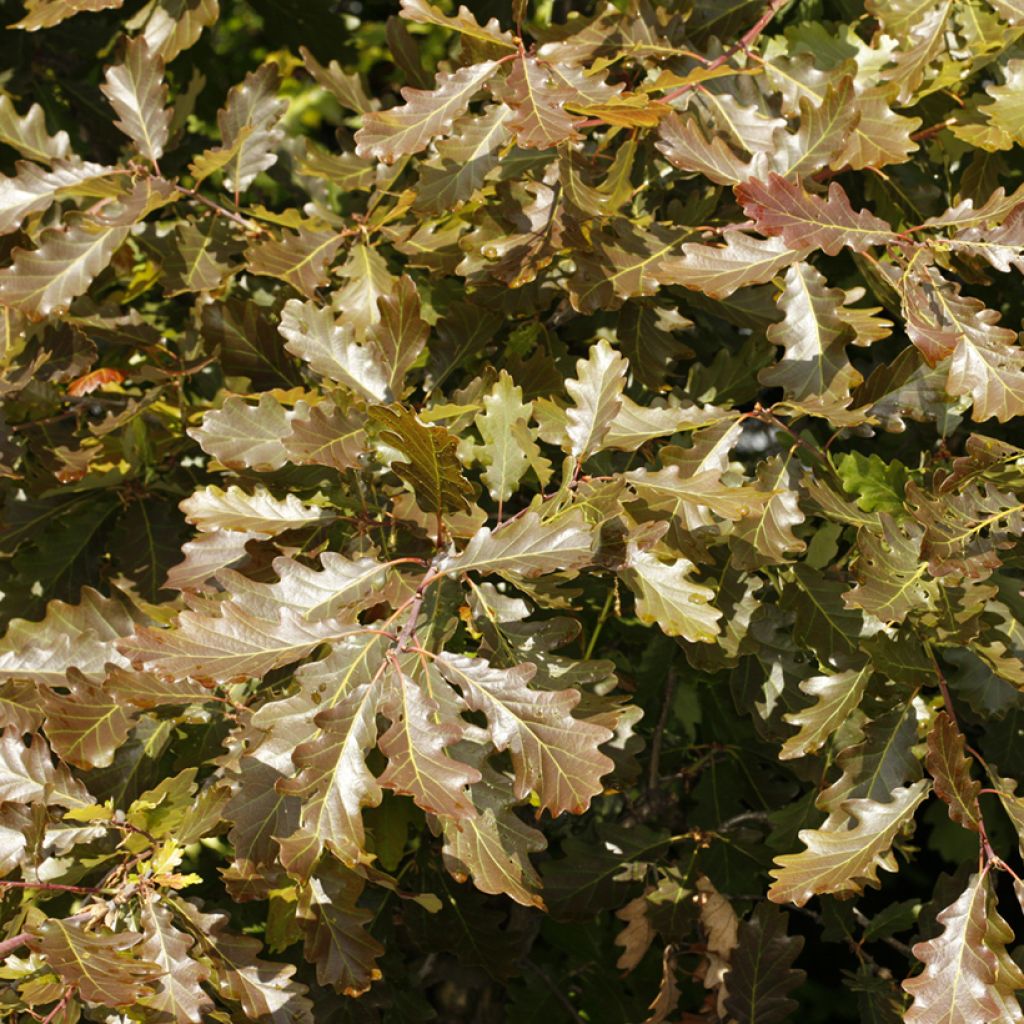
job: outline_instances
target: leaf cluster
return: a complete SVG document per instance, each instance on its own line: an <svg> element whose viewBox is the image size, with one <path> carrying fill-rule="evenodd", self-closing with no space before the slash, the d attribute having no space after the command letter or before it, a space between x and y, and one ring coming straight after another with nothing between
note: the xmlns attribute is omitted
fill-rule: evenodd
<svg viewBox="0 0 1024 1024"><path fill-rule="evenodd" d="M15 1020L256 1021L713 1021L772 1024L792 1018L962 1024L1022 1020L1020 950L1024 677L1024 351L1019 340L1024 264L1024 6L1017 0L755 3L493 4L312 5L283 20L276 4L222 0L27 0L10 27L12 66L0 93L0 591L0 1012Z"/></svg>

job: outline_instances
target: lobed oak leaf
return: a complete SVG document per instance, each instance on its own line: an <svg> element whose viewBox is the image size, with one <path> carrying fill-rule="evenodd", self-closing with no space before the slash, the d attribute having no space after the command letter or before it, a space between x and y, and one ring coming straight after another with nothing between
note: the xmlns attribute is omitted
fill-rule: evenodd
<svg viewBox="0 0 1024 1024"><path fill-rule="evenodd" d="M306 69L316 82L336 99L344 108L361 114L368 113L376 108L378 102L367 97L359 74L344 72L337 60L331 60L327 67L322 66L306 46L300 46L299 51Z"/></svg>
<svg viewBox="0 0 1024 1024"><path fill-rule="evenodd" d="M204 338L208 344L218 346L220 361L226 373L232 376L243 376L249 380L253 388L268 390L281 386L292 387L300 382L294 361L280 343L281 336L257 304L239 299L229 299L225 301L209 301L203 305L201 324Z"/></svg>
<svg viewBox="0 0 1024 1024"><path fill-rule="evenodd" d="M452 210L471 198L484 184L486 178L500 163L500 151L510 137L507 121L510 115L509 108L494 104L481 115L467 115L454 123L449 137L436 142L437 159L424 162L420 168L413 210L428 213L439 213Z"/></svg>
<svg viewBox="0 0 1024 1024"><path fill-rule="evenodd" d="M594 536L581 510L577 508L545 521L536 512L530 511L494 529L483 527L474 534L464 550L443 562L440 569L450 575L472 571L486 573L511 573L530 579L550 573L581 568L592 561Z"/></svg>
<svg viewBox="0 0 1024 1024"><path fill-rule="evenodd" d="M535 440L537 430L528 426L534 403L523 401L523 390L516 385L507 371L502 370L490 391L483 396L484 412L475 416L474 421L483 443L475 448L475 455L484 465L482 480L493 499L504 502L514 494L527 471L532 467L540 478L549 470L549 463L542 456Z"/></svg>
<svg viewBox="0 0 1024 1024"><path fill-rule="evenodd" d="M166 62L172 61L178 54L194 45L204 30L216 22L220 12L218 0L159 0L152 8L147 8L148 15L143 30L143 35L152 53L157 54Z"/></svg>
<svg viewBox="0 0 1024 1024"><path fill-rule="evenodd" d="M946 389L952 395L972 398L972 420L979 422L993 418L1003 424L1024 412L1024 351L1013 331L995 326L989 317L978 317L975 322L981 329L963 334L951 358Z"/></svg>
<svg viewBox="0 0 1024 1024"><path fill-rule="evenodd" d="M120 119L114 123L133 143L141 155L156 165L163 153L169 138L172 113L166 106L168 91L163 79L164 61L151 51L143 35L129 41L125 48L123 63L106 69L104 83L100 88Z"/></svg>
<svg viewBox="0 0 1024 1024"><path fill-rule="evenodd" d="M396 281L388 269L387 263L379 250L360 242L350 248L345 263L335 271L337 276L347 281L346 285L334 290L332 294L332 307L344 316L346 322L351 324L358 339L363 340L368 332L381 321L381 299L393 293L396 288Z"/></svg>
<svg viewBox="0 0 1024 1024"><path fill-rule="evenodd" d="M297 299L291 299L286 302L281 314L280 333L287 339L286 350L307 362L314 371L344 385L370 401L383 401L391 396L388 388L386 371L376 350L369 345L359 342L351 325L346 322L338 322L329 308L319 306L313 301L301 302Z"/></svg>
<svg viewBox="0 0 1024 1024"><path fill-rule="evenodd" d="M547 809L554 817L566 811L577 814L587 809L592 797L602 793L601 777L612 770L613 764L598 748L613 737L611 731L571 715L581 696L575 689L531 690L527 685L535 673L535 666L526 664L507 669L496 668L485 660L444 653L435 660L441 674L461 691L469 708L487 716L490 740L498 751L510 751L514 775L514 793L519 800L535 792L541 809Z"/></svg>
<svg viewBox="0 0 1024 1024"><path fill-rule="evenodd" d="M379 602L389 568L373 557L347 558L335 552L325 551L319 557L320 571L288 557L277 557L271 564L280 581L267 584L250 584L247 590L238 585L231 590L236 603L255 609L267 600L268 606L285 606L301 613L305 621L314 622L334 617L346 608L354 609ZM224 582L230 582L225 575Z"/></svg>
<svg viewBox="0 0 1024 1024"><path fill-rule="evenodd" d="M724 244L719 246L688 242L682 245L681 254L671 262L671 271L665 283L676 284L702 293L714 299L725 299L741 288L770 281L779 271L804 258L810 250L805 240L801 240L792 247L780 238L757 239L737 229L726 229L722 235Z"/></svg>
<svg viewBox="0 0 1024 1024"><path fill-rule="evenodd" d="M74 987L82 999L89 1003L107 1006L131 1006L152 993L151 984L165 972L159 964L141 959L129 952L141 942L143 936L135 932L108 933L91 931L81 922L49 919L34 928L28 940L29 947L45 959L47 966L57 974L65 985Z"/></svg>
<svg viewBox="0 0 1024 1024"><path fill-rule="evenodd" d="M566 432L570 445L570 452L581 461L600 450L604 439L621 407L621 397L625 385L628 363L603 338L591 348L587 359L579 359L576 365L577 379L565 381L573 404L566 411Z"/></svg>
<svg viewBox="0 0 1024 1024"><path fill-rule="evenodd" d="M804 946L803 936L787 936L788 919L784 912L766 902L760 902L749 919L740 923L737 934L737 943L724 982L728 990L724 1007L727 1014L741 1024L777 1024L789 1017L798 1004L787 994L804 982L804 971L792 967Z"/></svg>
<svg viewBox="0 0 1024 1024"><path fill-rule="evenodd" d="M55 161L51 169L46 170L34 163L19 161L16 165L16 174L12 177L0 177L0 234L7 234L18 229L25 218L31 214L44 212L59 198L77 195L109 195L113 191L110 174L113 168L90 162L71 162Z"/></svg>
<svg viewBox="0 0 1024 1024"><path fill-rule="evenodd" d="M777 903L791 902L801 907L813 896L825 893L848 894L861 892L865 884L878 885L877 873L879 869L896 871L896 862L891 847L894 839L912 819L915 811L928 794L928 781L922 780L907 787L894 790L885 804L865 799L846 800L842 807L856 819L856 824L843 827L800 830L799 836L806 848L803 852L776 857L776 866L771 873L775 880L769 890L768 898Z"/></svg>
<svg viewBox="0 0 1024 1024"><path fill-rule="evenodd" d="M497 95L512 111L512 118L507 122L519 146L532 149L547 149L569 141L576 141L581 137L577 127L585 118L565 110L565 104L575 98L577 93L551 71L547 63L532 55L520 54L514 62L510 74L495 90Z"/></svg>
<svg viewBox="0 0 1024 1024"><path fill-rule="evenodd" d="M300 226L296 232L289 232L280 239L274 238L252 242L245 252L246 266L253 274L270 276L283 280L307 297L314 297L318 288L327 284L329 267L343 240L341 233L329 229L321 230Z"/></svg>
<svg viewBox="0 0 1024 1024"><path fill-rule="evenodd" d="M784 760L805 756L821 748L842 725L860 704L868 681L874 669L869 665L859 669L850 669L831 675L814 676L801 681L799 688L805 694L816 699L815 703L799 711L784 714L783 718L787 723L799 727L799 731L785 740L778 757Z"/></svg>
<svg viewBox="0 0 1024 1024"><path fill-rule="evenodd" d="M124 743L133 724L133 714L104 686L92 682L75 669L70 669L60 689L68 690L66 694L56 692L50 687L39 687L40 706L45 713L45 732L53 749L64 761L81 768L107 767L112 761L116 750Z"/></svg>
<svg viewBox="0 0 1024 1024"><path fill-rule="evenodd" d="M306 877L311 873L322 849L327 848L345 864L367 863L372 858L366 850L362 811L363 806L378 806L382 798L381 787L364 762L378 738L376 719L383 696L382 663L368 682L355 683L337 702L317 715L318 736L294 748L292 758L299 772L293 779L282 779L277 784L278 793L303 798L298 828L289 834L277 834L283 863L290 871Z"/></svg>
<svg viewBox="0 0 1024 1024"><path fill-rule="evenodd" d="M649 405L641 405L622 394L620 407L610 424L603 443L604 448L625 451L634 451L650 440L672 434L684 429L714 423L726 414L712 406L701 407L696 405L684 406L662 405L657 400Z"/></svg>
<svg viewBox="0 0 1024 1024"><path fill-rule="evenodd" d="M968 484L959 494L947 494L935 499L913 482L908 487L908 502L916 519L926 528L923 551L928 560L929 570L935 577L954 573L977 579L985 577L1002 564L1001 552L1012 550L1014 538L1024 535L1024 503L1014 494L1002 492L993 485Z"/></svg>
<svg viewBox="0 0 1024 1024"><path fill-rule="evenodd" d="M828 85L824 99L816 106L805 96L800 97L800 123L796 135L790 135L784 132L776 132L774 137L775 149L773 156L776 171L790 179L801 180L827 166L837 169L844 166L835 159L845 147L860 116L858 107L854 101L854 84L852 76L846 75L837 81Z"/></svg>
<svg viewBox="0 0 1024 1024"><path fill-rule="evenodd" d="M360 156L372 156L391 164L401 157L419 152L427 147L434 137L448 132L454 121L466 111L470 101L495 72L498 66L495 61L485 61L450 72L437 72L434 90L422 90L405 87L401 92L405 105L382 111L371 111L363 115L363 125L355 135L356 153Z"/></svg>
<svg viewBox="0 0 1024 1024"><path fill-rule="evenodd" d="M912 612L922 612L934 605L936 598L935 583L927 575L928 566L920 554L925 529L915 522L898 522L883 512L880 517L881 532L864 527L857 534L857 555L853 566L858 582L854 588L842 595L848 607L864 609L885 622L901 622Z"/></svg>
<svg viewBox="0 0 1024 1024"><path fill-rule="evenodd" d="M253 677L258 678L272 670L303 659L325 642L345 636L355 628L337 621L307 622L300 614L285 606L271 619L255 615L229 600L220 604L221 615L210 615L189 611L180 612L176 625L170 629L144 628L119 643L119 649L138 666L148 666L164 677L192 676L197 679L231 682Z"/></svg>
<svg viewBox="0 0 1024 1024"><path fill-rule="evenodd" d="M1002 85L991 84L986 86L986 91L994 102L978 108L978 113L984 115L995 128L1004 133L1017 145L1024 143L1024 105L1021 101L1021 90L1024 85L1024 60L1012 59L1000 67L1005 81Z"/></svg>
<svg viewBox="0 0 1024 1024"><path fill-rule="evenodd" d="M358 906L358 900L364 888L364 880L356 873L330 860L321 862L316 873L304 886L297 911L297 917L305 933L304 952L307 961L315 965L318 984L331 986L345 996L357 996L367 991L372 983L382 976L375 962L385 949L369 933L366 927L375 917L371 911Z"/></svg>
<svg viewBox="0 0 1024 1024"><path fill-rule="evenodd" d="M297 408L295 417L291 422L291 432L282 442L289 460L304 465L325 465L340 472L361 467L361 458L367 448L364 419L359 410L351 407L344 412L329 402L322 402L311 408L307 416L301 417Z"/></svg>
<svg viewBox="0 0 1024 1024"><path fill-rule="evenodd" d="M421 315L421 305L416 285L408 275L398 278L392 291L377 298L379 321L370 329L368 341L376 350L385 373L387 394L401 399L406 390L406 377L423 352L430 330L428 325Z"/></svg>
<svg viewBox="0 0 1024 1024"><path fill-rule="evenodd" d="M965 739L957 724L946 711L942 711L936 717L927 741L928 747L925 764L934 781L934 793L948 805L950 818L968 829L979 832L981 816L978 800L981 784L970 776L973 759L965 755Z"/></svg>
<svg viewBox="0 0 1024 1024"><path fill-rule="evenodd" d="M905 163L920 148L913 136L923 123L920 118L897 114L890 105L892 92L883 85L858 91L852 100L858 116L854 129L845 139L845 144L832 158L831 165L834 169L847 168L854 170Z"/></svg>
<svg viewBox="0 0 1024 1024"><path fill-rule="evenodd" d="M190 955L196 944L191 937L176 927L170 909L152 898L144 906L140 921L144 939L138 947L138 953L162 969L162 975L154 983L154 992L140 1000L141 1005L175 1024L200 1024L213 1008L213 1002L201 986L209 977L209 969Z"/></svg>
<svg viewBox="0 0 1024 1024"><path fill-rule="evenodd" d="M10 25L9 28L30 31L53 27L81 12L94 12L120 8L125 0L23 0L26 12L22 19Z"/></svg>
<svg viewBox="0 0 1024 1024"><path fill-rule="evenodd" d="M210 961L212 982L221 997L240 1003L243 1013L253 1019L265 1018L283 1024L314 1024L311 1001L306 997L307 987L294 981L295 965L262 960L259 956L262 946L259 940L227 931L228 917L222 913L204 914L184 900L175 899L172 905L188 922L200 946Z"/></svg>
<svg viewBox="0 0 1024 1024"><path fill-rule="evenodd" d="M470 798L468 787L480 781L480 770L449 756L446 749L462 739L467 725L457 714L458 707L448 695L435 697L436 687L427 689L410 674L410 666L392 658L386 665L380 711L391 723L377 745L388 760L387 767L377 780L379 785L401 795L409 795L422 810L459 820L476 816L478 812Z"/></svg>
<svg viewBox="0 0 1024 1024"><path fill-rule="evenodd" d="M997 987L998 967L997 955L985 942L991 890L987 872L972 875L961 895L938 915L937 922L943 926L942 934L913 946L913 955L924 964L923 972L903 982L903 988L914 998L904 1018L910 1024L936 1024L941 1021L956 1024L1004 1020L1002 999Z"/></svg>
<svg viewBox="0 0 1024 1024"><path fill-rule="evenodd" d="M653 471L644 469L634 470L626 474L626 479L639 497L648 503L650 510L665 513L691 531L716 524L715 516L734 521L742 520L765 504L765 494L748 485L730 486L721 481L723 469L716 468L699 470L690 474L688 466L671 462L661 470ZM662 449L662 459L672 458L673 452Z"/></svg>
<svg viewBox="0 0 1024 1024"><path fill-rule="evenodd" d="M847 322L836 315L846 297L841 290L827 287L825 278L807 262L801 262L788 267L785 277L785 286L778 300L785 317L768 328L767 335L769 341L785 349L781 362L758 373L758 381L770 387L782 387L786 398L799 402L822 400L826 416L829 406L849 404L852 388L861 383L862 377L847 359L845 347L852 339L853 333Z"/></svg>
<svg viewBox="0 0 1024 1024"><path fill-rule="evenodd" d="M69 137L66 131L60 131L51 136L46 129L45 116L42 106L34 103L25 115L19 115L8 94L4 93L0 95L0 142L17 150L24 158L46 164L68 160L71 154Z"/></svg>
<svg viewBox="0 0 1024 1024"><path fill-rule="evenodd" d="M231 260L242 252L242 243L238 241L225 224L223 218L211 217L201 222L183 220L177 225L173 244L164 261L164 291L169 296L190 292L208 292L218 290L240 267Z"/></svg>
<svg viewBox="0 0 1024 1024"><path fill-rule="evenodd" d="M375 406L370 409L370 418L383 428L381 438L400 452L409 461L393 461L391 467L412 489L419 507L426 513L440 516L446 512L468 511L472 487L463 475L456 453L457 441L444 427L424 425L413 412L397 404L392 406Z"/></svg>
<svg viewBox="0 0 1024 1024"><path fill-rule="evenodd" d="M670 636L680 636L691 642L713 642L721 630L718 621L723 614L710 603L716 594L711 588L695 583L689 578L697 567L686 558L678 558L670 564L663 562L653 554L638 547L634 540L627 542L627 555L623 577L636 596L636 613L642 622L658 624L664 633Z"/></svg>
<svg viewBox="0 0 1024 1024"><path fill-rule="evenodd" d="M220 570L231 567L248 558L247 544L259 538L259 534L225 530L218 530L212 533L200 534L193 540L187 542L182 546L183 560L169 569L163 587L185 591L202 591L210 589L209 582Z"/></svg>
<svg viewBox="0 0 1024 1024"><path fill-rule="evenodd" d="M89 803L87 791L62 764L54 768L47 745L41 736L33 734L26 745L20 732L12 725L8 725L0 735L0 802L57 804L68 809Z"/></svg>
<svg viewBox="0 0 1024 1024"><path fill-rule="evenodd" d="M752 219L764 235L780 236L786 245L795 248L820 248L830 255L837 255L845 246L862 253L874 246L886 245L899 240L890 225L866 210L854 211L845 192L837 182L831 182L827 200L805 191L802 186L772 172L765 181L751 180L735 187L736 196L746 215Z"/></svg>
<svg viewBox="0 0 1024 1024"><path fill-rule="evenodd" d="M268 170L277 160L275 150L284 137L278 126L287 104L276 96L282 78L275 64L266 63L254 72L250 72L242 83L232 88L224 106L217 114L217 122L221 137L221 147L202 156L203 166L193 165L193 177L200 178L208 176L214 169L223 171L225 187L236 192L246 189L260 172Z"/></svg>
<svg viewBox="0 0 1024 1024"><path fill-rule="evenodd" d="M716 183L726 185L735 185L768 172L765 158L755 156L753 160L744 161L733 151L721 136L706 137L695 118L682 118L675 112L660 120L657 147L674 167L685 171L698 173Z"/></svg>
<svg viewBox="0 0 1024 1024"><path fill-rule="evenodd" d="M753 568L759 565L785 563L806 549L806 542L794 535L793 528L805 522L806 517L800 508L798 493L792 486L793 459L780 456L771 456L760 463L757 470L757 488L768 496L764 504L739 521L730 535L733 563L740 568Z"/></svg>
<svg viewBox="0 0 1024 1024"><path fill-rule="evenodd" d="M454 17L447 15L427 0L401 0L400 7L401 17L412 22L435 25L452 30L478 42L512 51L516 50L516 41L510 32L501 29L500 24L496 18L490 18L484 25L480 24L469 9L460 4Z"/></svg>
<svg viewBox="0 0 1024 1024"><path fill-rule="evenodd" d="M115 253L128 236L130 225L111 225L87 214L68 215L63 226L44 230L35 250L16 249L12 264L0 271L0 301L34 317L41 318L68 307L72 300L86 291L96 276L109 264Z"/></svg>
<svg viewBox="0 0 1024 1024"><path fill-rule="evenodd" d="M439 818L444 838L442 853L445 867L458 882L471 878L476 888L487 894L505 895L525 906L544 909L544 901L538 892L542 882L529 860L529 854L543 851L548 846L543 834L523 822L512 809L519 801L514 792L514 783L507 775L492 768L488 762L486 747L464 742L454 749L457 758L481 771L481 781L471 786L471 798L479 813L468 819Z"/></svg>
<svg viewBox="0 0 1024 1024"><path fill-rule="evenodd" d="M261 486L250 495L234 484L225 491L212 485L197 491L179 504L187 520L203 532L230 530L270 537L292 530L316 524L325 517L322 509L304 504L292 493L281 499L277 499Z"/></svg>
<svg viewBox="0 0 1024 1024"><path fill-rule="evenodd" d="M618 308L625 299L655 294L661 284L686 284L686 272L680 269L681 258L673 253L677 246L693 235L692 228L678 226L652 225L645 231L620 218L612 222L612 231L595 232L575 254L576 272L570 282L570 299L577 312L592 314L600 309Z"/></svg>
<svg viewBox="0 0 1024 1024"><path fill-rule="evenodd" d="M249 468L264 472L280 469L290 458L283 442L293 434L292 421L309 410L303 402L294 411L286 409L271 393L262 392L257 406L252 406L239 396L228 397L220 408L206 412L199 428L189 428L188 434L209 454L229 468Z"/></svg>
<svg viewBox="0 0 1024 1024"><path fill-rule="evenodd" d="M701 874L696 883L700 908L700 922L706 938L706 969L703 980L704 989L714 990L716 994L716 1006L721 1016L724 1012L725 1000L728 995L728 988L725 982L725 975L729 972L731 958L738 941L739 920L729 900L719 892L708 877Z"/></svg>

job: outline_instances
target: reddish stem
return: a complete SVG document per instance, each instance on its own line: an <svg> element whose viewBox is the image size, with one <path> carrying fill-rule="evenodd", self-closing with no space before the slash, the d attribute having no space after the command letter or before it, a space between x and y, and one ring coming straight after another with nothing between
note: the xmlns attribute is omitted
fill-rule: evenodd
<svg viewBox="0 0 1024 1024"><path fill-rule="evenodd" d="M761 34L788 0L770 0L758 20L740 39L733 47L705 65L705 70L712 71L723 65L739 52L748 50ZM668 103L698 86L700 82L693 82L681 86L661 97L659 102Z"/></svg>

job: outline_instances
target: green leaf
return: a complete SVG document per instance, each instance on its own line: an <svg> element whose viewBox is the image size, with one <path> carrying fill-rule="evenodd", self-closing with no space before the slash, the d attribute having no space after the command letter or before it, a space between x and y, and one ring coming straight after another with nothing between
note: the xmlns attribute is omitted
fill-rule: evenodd
<svg viewBox="0 0 1024 1024"><path fill-rule="evenodd" d="M726 991L725 1010L740 1024L775 1024L788 1018L797 1007L797 1002L789 997L789 992L803 983L804 972L792 966L804 946L803 936L787 936L788 919L784 912L766 902L760 902L749 920L741 922L738 932L738 943L732 955L731 965L724 978Z"/></svg>
<svg viewBox="0 0 1024 1024"><path fill-rule="evenodd" d="M633 540L627 546L625 581L637 595L636 612L642 622L658 624L668 636L680 636L691 642L713 642L720 632L719 620L723 614L710 603L716 594L712 589L693 582L690 578L696 567L688 559L678 558L670 564L663 562L650 552L640 549Z"/></svg>
<svg viewBox="0 0 1024 1024"><path fill-rule="evenodd" d="M484 465L482 480L491 496L498 501L507 501L517 489L524 475L532 467L543 481L550 472L550 464L542 457L535 440L537 431L529 426L533 402L524 403L522 389L515 385L508 372L503 369L489 393L483 396L484 412L473 419L483 439L483 444L475 448L475 454Z"/></svg>
<svg viewBox="0 0 1024 1024"><path fill-rule="evenodd" d="M857 506L868 512L882 511L898 516L904 513L904 493L909 477L906 467L898 461L886 462L876 452L866 456L859 452L843 453L835 461L836 469L846 492L856 497Z"/></svg>
<svg viewBox="0 0 1024 1024"><path fill-rule="evenodd" d="M372 407L369 413L372 420L383 428L380 438L400 452L409 461L393 461L391 467L412 489L419 507L425 512L439 517L448 512L468 511L472 488L463 475L456 453L457 441L444 427L425 425L409 410L399 405Z"/></svg>

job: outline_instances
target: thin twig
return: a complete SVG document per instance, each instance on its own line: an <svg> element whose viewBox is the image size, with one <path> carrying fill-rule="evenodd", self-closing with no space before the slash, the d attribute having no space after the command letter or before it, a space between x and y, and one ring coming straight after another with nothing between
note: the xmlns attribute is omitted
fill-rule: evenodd
<svg viewBox="0 0 1024 1024"><path fill-rule="evenodd" d="M91 895L99 894L103 891L96 887L87 887L54 883L39 883L35 882L0 880L0 890L7 888L29 889L41 891L55 891Z"/></svg>
<svg viewBox="0 0 1024 1024"><path fill-rule="evenodd" d="M676 676L675 669L670 669L668 673L662 699L662 706L652 739L648 781L648 795L654 794L658 786L660 771L660 759L664 734L672 704L676 682Z"/></svg>
<svg viewBox="0 0 1024 1024"><path fill-rule="evenodd" d="M771 0L755 24L728 50L705 65L704 71L713 71L726 63L739 52L748 50L778 13L789 0ZM694 81L678 87L663 96L658 102L667 104L699 85L700 81Z"/></svg>

